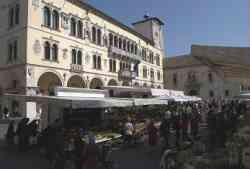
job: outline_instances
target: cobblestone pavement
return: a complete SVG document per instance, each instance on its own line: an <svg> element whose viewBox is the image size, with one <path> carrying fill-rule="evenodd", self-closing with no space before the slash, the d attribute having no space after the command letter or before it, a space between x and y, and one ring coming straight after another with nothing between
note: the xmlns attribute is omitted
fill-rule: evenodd
<svg viewBox="0 0 250 169"><path fill-rule="evenodd" d="M153 149L149 149L144 147L138 147L136 148L128 148L120 150L114 151L112 154L112 158L115 162L115 169L159 169L160 150L161 149L157 147ZM49 169L48 161L46 160L42 157L36 152L30 152L22 153L18 152L14 149L8 148L1 143L0 144L0 168L3 169Z"/></svg>
<svg viewBox="0 0 250 169"><path fill-rule="evenodd" d="M0 168L3 169L49 169L47 161L42 158L37 154L33 152L21 153L12 148L7 148L1 141L0 146Z"/></svg>

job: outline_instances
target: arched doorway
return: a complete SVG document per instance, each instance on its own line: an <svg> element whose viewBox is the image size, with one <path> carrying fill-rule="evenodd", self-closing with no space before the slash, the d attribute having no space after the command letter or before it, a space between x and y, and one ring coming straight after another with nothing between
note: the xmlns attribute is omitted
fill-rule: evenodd
<svg viewBox="0 0 250 169"><path fill-rule="evenodd" d="M112 79L108 82L108 86L117 86L119 84L113 79Z"/></svg>
<svg viewBox="0 0 250 169"><path fill-rule="evenodd" d="M161 89L161 86L160 85L156 88Z"/></svg>
<svg viewBox="0 0 250 169"><path fill-rule="evenodd" d="M71 77L68 81L67 85L68 87L77 88L85 88L86 86L84 81L80 76L76 75L75 75Z"/></svg>
<svg viewBox="0 0 250 169"><path fill-rule="evenodd" d="M103 83L100 79L96 78L92 79L92 80L90 84L90 89L102 89L103 87Z"/></svg>
<svg viewBox="0 0 250 169"><path fill-rule="evenodd" d="M39 79L38 82L38 87L39 87L41 92L48 95L53 95L52 89L57 86L62 86L62 83L59 77L54 73L50 72L45 72L47 73L42 74Z"/></svg>
<svg viewBox="0 0 250 169"><path fill-rule="evenodd" d="M151 87L153 89L156 87L152 84Z"/></svg>
<svg viewBox="0 0 250 169"><path fill-rule="evenodd" d="M143 87L146 88L148 87L146 82L145 84L144 82Z"/></svg>

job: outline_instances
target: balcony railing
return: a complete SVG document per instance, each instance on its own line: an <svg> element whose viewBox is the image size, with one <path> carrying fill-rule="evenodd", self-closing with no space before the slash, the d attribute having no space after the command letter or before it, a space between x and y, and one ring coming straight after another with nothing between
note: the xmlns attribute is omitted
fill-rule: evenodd
<svg viewBox="0 0 250 169"><path fill-rule="evenodd" d="M140 61L141 59L141 57L140 56L133 53L131 53L127 51L125 51L116 47L112 46L109 47L109 52L112 53L120 54L120 55L129 57L131 59Z"/></svg>
<svg viewBox="0 0 250 169"><path fill-rule="evenodd" d="M79 73L83 72L83 66L82 65L72 64L70 66L70 71L75 73Z"/></svg>

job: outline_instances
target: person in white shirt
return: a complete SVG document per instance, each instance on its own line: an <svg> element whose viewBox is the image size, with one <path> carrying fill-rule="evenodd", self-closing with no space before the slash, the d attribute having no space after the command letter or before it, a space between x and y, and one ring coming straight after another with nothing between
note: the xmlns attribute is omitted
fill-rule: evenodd
<svg viewBox="0 0 250 169"><path fill-rule="evenodd" d="M126 123L125 122L124 131L124 143L130 145L132 141L133 137L134 129L134 127L132 123L130 118L129 117Z"/></svg>

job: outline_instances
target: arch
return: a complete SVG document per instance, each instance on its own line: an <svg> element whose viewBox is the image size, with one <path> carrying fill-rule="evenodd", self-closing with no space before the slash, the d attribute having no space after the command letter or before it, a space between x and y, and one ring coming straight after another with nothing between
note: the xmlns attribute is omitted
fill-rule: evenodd
<svg viewBox="0 0 250 169"><path fill-rule="evenodd" d="M108 82L108 86L118 86L118 84L116 80L112 79Z"/></svg>
<svg viewBox="0 0 250 169"><path fill-rule="evenodd" d="M50 72L46 72L44 73L39 77L38 84L37 84L41 91L42 92L45 94L47 94L51 95L52 93L51 94L51 89L56 86L62 86L62 82L60 78L56 73Z"/></svg>
<svg viewBox="0 0 250 169"><path fill-rule="evenodd" d="M151 87L153 89L156 87L152 84Z"/></svg>
<svg viewBox="0 0 250 169"><path fill-rule="evenodd" d="M148 87L146 82L145 84L144 82L143 87L146 88Z"/></svg>
<svg viewBox="0 0 250 169"><path fill-rule="evenodd" d="M156 88L161 89L161 86L160 85Z"/></svg>
<svg viewBox="0 0 250 169"><path fill-rule="evenodd" d="M104 86L102 80L98 78L93 78L90 83L90 89L102 89Z"/></svg>
<svg viewBox="0 0 250 169"><path fill-rule="evenodd" d="M74 75L70 77L67 83L67 87L78 88L85 88L86 86L86 85L83 79L81 79L83 78L77 75Z"/></svg>

